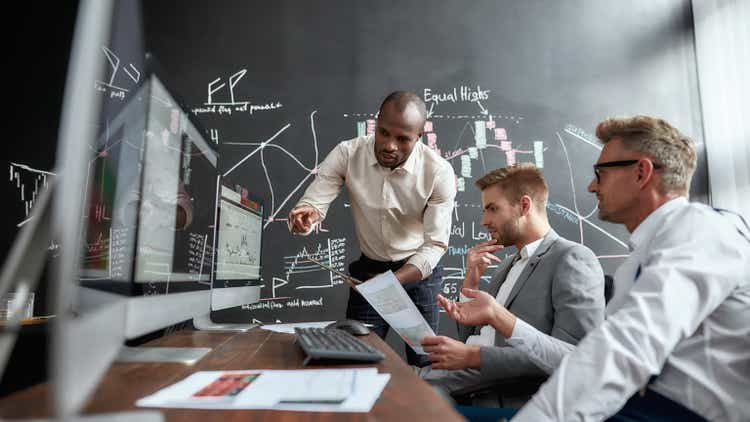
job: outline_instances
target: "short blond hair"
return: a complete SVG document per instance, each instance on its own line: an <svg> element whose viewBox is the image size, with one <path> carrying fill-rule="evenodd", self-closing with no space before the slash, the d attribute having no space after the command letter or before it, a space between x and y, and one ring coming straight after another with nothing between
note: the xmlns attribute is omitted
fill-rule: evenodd
<svg viewBox="0 0 750 422"><path fill-rule="evenodd" d="M482 191L491 186L498 185L509 202L514 204L519 202L524 195L530 196L538 210L544 210L548 197L548 187L539 169L534 165L530 163L520 163L513 165L496 169L486 174L476 181L475 185Z"/></svg>
<svg viewBox="0 0 750 422"><path fill-rule="evenodd" d="M621 138L626 148L646 154L662 167L662 193L676 192L684 195L688 194L691 180L696 164L696 154L694 142L664 120L647 116L640 115L626 118L607 118L596 127L596 136L605 144L615 138Z"/></svg>

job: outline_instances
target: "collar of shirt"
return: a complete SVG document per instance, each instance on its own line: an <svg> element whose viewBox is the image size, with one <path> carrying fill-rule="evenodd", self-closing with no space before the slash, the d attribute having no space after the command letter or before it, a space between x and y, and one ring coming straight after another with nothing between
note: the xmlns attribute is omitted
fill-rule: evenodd
<svg viewBox="0 0 750 422"><path fill-rule="evenodd" d="M522 261L527 259L534 254L543 241L546 236L546 235L526 245L521 249L520 254Z"/></svg>
<svg viewBox="0 0 750 422"><path fill-rule="evenodd" d="M504 282L500 287L495 297L498 303L505 304L510 294L525 266L530 256L534 256L533 255L547 235L526 245L514 257L509 271ZM495 344L496 330L490 325L485 325L480 328L479 335L475 335L471 336L467 339L466 344L473 345L493 346ZM461 294L461 301L464 302L471 300Z"/></svg>
<svg viewBox="0 0 750 422"><path fill-rule="evenodd" d="M654 230L657 227L661 224L661 220L671 211L680 207L690 205L686 197L679 197L668 201L649 214L636 228L632 233L628 242L629 251L632 252L645 242Z"/></svg>
<svg viewBox="0 0 750 422"><path fill-rule="evenodd" d="M419 156L422 152L421 148L425 147L419 139L415 144L408 158L404 163L392 171L398 171L402 169L408 173L414 174ZM368 164L371 166L379 166L385 169L392 170L381 166L380 165L375 154L375 135L368 135L367 143L368 155Z"/></svg>

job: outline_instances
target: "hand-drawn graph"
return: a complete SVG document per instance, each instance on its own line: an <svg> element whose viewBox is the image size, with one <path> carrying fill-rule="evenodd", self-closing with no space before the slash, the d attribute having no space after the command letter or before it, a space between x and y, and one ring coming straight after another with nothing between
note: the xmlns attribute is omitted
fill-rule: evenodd
<svg viewBox="0 0 750 422"><path fill-rule="evenodd" d="M329 238L310 247L305 246L294 254L284 256L284 273L282 277L271 276L271 285L262 287L270 287L271 296L262 298L258 303L244 306L243 309L256 310L277 310L289 308L301 308L315 307L322 308L325 300L320 295L311 299L306 295L302 297L293 296L288 291L307 291L314 292L320 289L328 289L345 283L341 277L318 266L307 260L309 257L338 271L345 272L346 246L346 238ZM282 288L286 295L280 295L278 290Z"/></svg>
<svg viewBox="0 0 750 422"><path fill-rule="evenodd" d="M24 205L24 214L22 220L17 223L17 227L20 227L29 221L29 216L41 189L45 188L48 182L48 178L57 176L53 172L37 169L24 164L11 162L9 166L9 170L10 182L14 184L18 191L18 195L17 199Z"/></svg>
<svg viewBox="0 0 750 422"><path fill-rule="evenodd" d="M525 120L523 116L512 114L498 114L492 113L482 105L480 99L488 99L490 90L482 90L478 84L476 90L465 86L458 87L446 93L435 94L428 88L423 89L425 100L429 105L428 118L425 124L422 141L450 162L458 159L460 163L459 171L456 172L458 192L466 191L466 181L479 175L473 174L474 160L481 160L483 172L487 171L484 156L486 149L495 149L503 152L507 164L511 165L517 162L517 155L527 154L532 156L537 167L544 168L544 146L542 141L533 141L533 149L529 150L517 149L508 137L508 129L498 125L498 121L513 125ZM445 150L438 145L438 127L442 124L454 125L457 121L462 122L462 127L457 138L450 149ZM435 113L435 105L443 102L460 102L463 101L477 107L476 114L443 114ZM357 113L344 115L345 118L367 118L356 122L358 136L374 134L377 114ZM493 141L488 142L488 131ZM449 141L443 141L445 146Z"/></svg>
<svg viewBox="0 0 750 422"><path fill-rule="evenodd" d="M263 301L277 301L279 306L284 307L284 301L293 298L290 296L278 296L277 289L289 285L285 292L290 289L297 290L325 289L344 284L340 276L326 270L307 260L307 256L341 272L345 272L346 244L346 238L327 238L324 244L319 242L314 248L304 247L293 255L283 256L284 265L283 269L284 273L282 277L273 276L270 288L271 296L260 300Z"/></svg>
<svg viewBox="0 0 750 422"><path fill-rule="evenodd" d="M569 179L570 200L563 203L548 201L547 208L549 215L559 217L559 222L576 225L579 243L591 246L609 242L613 249L623 252L597 253L599 259L620 259L626 257L628 252L626 243L603 227L594 216L597 210L596 204L589 210L582 210L578 193L586 191L586 186L575 185L574 168L568 149L569 142L577 142L592 149L592 161L601 148L595 137L570 124L550 136L527 140L521 140L514 136L520 124L528 123L524 117L516 113L494 113L482 103L491 101L491 91L482 89L478 84L476 88L464 86L441 92L427 88L423 89L423 96L428 106L428 118L424 126L423 142L453 164L459 193L456 199L450 245L443 259L445 273L443 291L446 296L456 299L465 273L464 258L470 247L479 242L486 240L488 236L479 222L481 218L481 204L476 202L476 192L471 192L470 182L493 168L528 161L540 168L552 165L556 174L562 173L563 180ZM354 118L358 135L369 135L375 132L377 115L373 113L344 114L344 118ZM475 113L440 113L441 105L464 102L464 107L476 107ZM546 156L552 147L561 154L554 154L554 163ZM495 266L491 266L481 279L486 283ZM596 234L585 235L584 226ZM558 197L566 197L565 193L556 191ZM440 133L458 133L456 137ZM562 154L563 161L557 159ZM461 129L456 131L457 124Z"/></svg>
<svg viewBox="0 0 750 422"><path fill-rule="evenodd" d="M315 126L315 115L317 111L312 111L309 116L312 139L312 144L314 152L313 163L309 165L303 164L288 148L272 142L280 135L292 125L288 123L263 142L244 142L226 141L221 145L246 146L255 147L252 151L248 153L234 165L223 173L223 176L227 176L248 160L258 154L259 158L267 184L270 201L270 213L264 225L264 229L274 222L276 217L284 208L293 195L298 191L316 174L319 163L318 141ZM275 185L272 181L271 176L268 170L266 154L266 149L274 149L279 151L291 158L296 165L307 173L286 195L281 202L277 205L276 196Z"/></svg>
<svg viewBox="0 0 750 422"><path fill-rule="evenodd" d="M346 244L346 238L328 238L326 244L318 243L314 251L310 251L305 247L298 253L293 256L284 256L284 262L285 276L287 280L297 278L295 285L295 289L315 289L332 287L344 283L340 276L324 269L305 259L309 257L330 267L340 272L345 272ZM307 276L295 277L301 274L308 274L311 273L319 273L323 275L319 284L312 280Z"/></svg>
<svg viewBox="0 0 750 422"><path fill-rule="evenodd" d="M140 81L141 76L141 72L131 63L121 67L121 60L118 55L106 46L102 46L101 49L110 66L110 78L106 81L96 80L94 85L95 89L103 93L109 92L109 97L118 99L124 101L129 89L122 86L116 85L116 83L123 85L125 83L137 85ZM122 77L117 78L121 69L127 77L124 81Z"/></svg>

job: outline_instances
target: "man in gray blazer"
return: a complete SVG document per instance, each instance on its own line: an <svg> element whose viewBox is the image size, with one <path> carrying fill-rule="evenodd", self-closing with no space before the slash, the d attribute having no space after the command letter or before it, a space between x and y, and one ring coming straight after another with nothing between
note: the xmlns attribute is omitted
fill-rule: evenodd
<svg viewBox="0 0 750 422"><path fill-rule="evenodd" d="M466 257L466 273L462 287L485 290L516 315L540 331L574 345L604 320L604 277L600 264L591 249L560 237L549 225L546 210L548 188L539 170L531 164L518 164L489 172L475 183L482 190L483 223L493 239L471 248ZM526 354L505 344L505 337L497 335L491 326L469 327L459 325L460 341L444 336L425 337L422 343L433 365L416 370L422 378L443 392L454 396L472 394L474 405L509 407L520 407L532 396L546 377L546 372L536 366ZM502 261L492 253L511 244L519 249L513 258ZM481 277L492 261L499 264L487 287L479 286ZM471 300L462 296L461 301Z"/></svg>

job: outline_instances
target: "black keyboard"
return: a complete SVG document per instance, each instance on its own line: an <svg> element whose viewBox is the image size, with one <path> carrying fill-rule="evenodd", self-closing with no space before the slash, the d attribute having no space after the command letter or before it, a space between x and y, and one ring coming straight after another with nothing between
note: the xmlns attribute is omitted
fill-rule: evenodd
<svg viewBox="0 0 750 422"><path fill-rule="evenodd" d="M385 356L379 351L373 347L357 339L352 335L339 329L329 328L295 328L295 332L297 337L297 342L306 353L307 357L302 365L306 365L312 360L344 360L364 362L376 362L382 360Z"/></svg>

